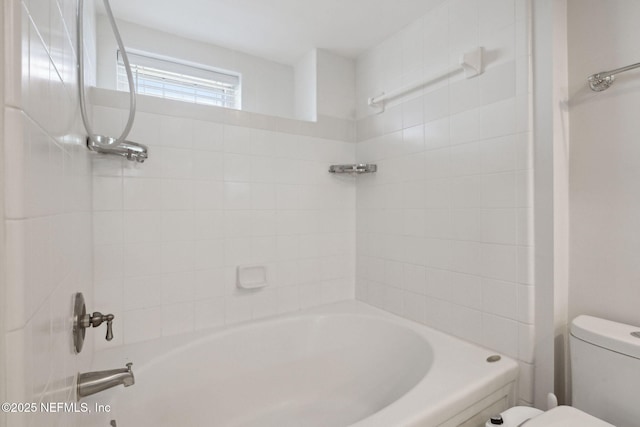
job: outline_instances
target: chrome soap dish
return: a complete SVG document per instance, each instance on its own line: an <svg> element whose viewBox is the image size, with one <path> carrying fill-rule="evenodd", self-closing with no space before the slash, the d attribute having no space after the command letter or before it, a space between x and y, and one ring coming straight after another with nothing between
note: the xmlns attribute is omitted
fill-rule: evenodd
<svg viewBox="0 0 640 427"><path fill-rule="evenodd" d="M339 165L332 165L328 168L330 173L343 174L350 174L355 175L367 173L373 173L377 171L377 165L373 164L343 164Z"/></svg>

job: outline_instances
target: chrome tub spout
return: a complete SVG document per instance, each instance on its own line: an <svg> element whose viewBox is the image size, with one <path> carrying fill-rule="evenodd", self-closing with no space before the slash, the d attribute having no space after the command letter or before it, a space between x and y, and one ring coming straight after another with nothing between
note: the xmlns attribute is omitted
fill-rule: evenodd
<svg viewBox="0 0 640 427"><path fill-rule="evenodd" d="M89 396L121 384L127 387L134 385L135 381L133 372L131 368L132 363L127 363L125 368L101 371L82 373L78 375L77 386L77 393L78 399Z"/></svg>

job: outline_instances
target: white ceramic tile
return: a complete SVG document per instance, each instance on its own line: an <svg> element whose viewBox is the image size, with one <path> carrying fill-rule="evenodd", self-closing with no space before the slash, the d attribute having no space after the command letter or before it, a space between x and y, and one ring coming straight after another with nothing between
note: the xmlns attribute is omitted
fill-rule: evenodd
<svg viewBox="0 0 640 427"><path fill-rule="evenodd" d="M482 273L485 277L512 282L517 282L517 250L516 246L488 244L481 245L481 253Z"/></svg>
<svg viewBox="0 0 640 427"><path fill-rule="evenodd" d="M218 239L216 240L199 240L195 242L195 256L193 263L196 269L208 269L221 267L223 266L224 250L223 240Z"/></svg>
<svg viewBox="0 0 640 427"><path fill-rule="evenodd" d="M518 217L516 209L481 209L481 216L482 241L488 243L511 244L516 244L517 240L517 223Z"/></svg>
<svg viewBox="0 0 640 427"><path fill-rule="evenodd" d="M480 214L478 209L452 209L452 234L453 238L461 240L479 241L481 233L480 222Z"/></svg>
<svg viewBox="0 0 640 427"><path fill-rule="evenodd" d="M450 51L457 56L461 55L464 51L478 44L478 14L479 2L476 0L454 0L449 3L449 39Z"/></svg>
<svg viewBox="0 0 640 427"><path fill-rule="evenodd" d="M94 279L97 281L101 280L122 278L123 272L123 247L119 245L106 245L102 246L96 246L93 250L94 254L93 261Z"/></svg>
<svg viewBox="0 0 640 427"><path fill-rule="evenodd" d="M177 180L163 179L161 182L161 195L160 199L161 203L161 208L164 210L186 210L193 209L195 193L194 188L191 181L185 180ZM157 194L153 204L157 206L158 200ZM154 185L154 190L156 189Z"/></svg>
<svg viewBox="0 0 640 427"><path fill-rule="evenodd" d="M163 146L181 148L191 148L193 145L193 129L192 120L168 116L164 116L161 121L160 126L160 140Z"/></svg>
<svg viewBox="0 0 640 427"><path fill-rule="evenodd" d="M486 60L484 74L468 80L460 74L436 83L390 103L385 112L358 120L357 159L378 163L379 173L358 180L356 217L358 266L356 291L359 297L374 305L518 358L527 358L516 319L532 322L532 286L523 287L522 283L533 283L530 231L532 221L531 174L523 172L532 168L532 152L527 140L530 127L528 59L516 60L516 55L527 55L529 42L523 6L512 0L493 0L486 4L475 0L451 0L416 21L423 22L423 75L432 75L457 61L460 54L474 46L484 46ZM375 93L398 85L414 75L418 56L412 55L414 43L411 26L362 55L357 62L358 92ZM414 141L422 124L425 154L420 154L419 147L400 143L396 130L403 126L405 143ZM396 293L398 265L402 265L405 295ZM424 91L422 108L418 105L419 93ZM520 396L523 401L530 400L531 392ZM397 66L399 56L408 67ZM418 157L422 159L422 168L416 169ZM371 114L365 107L358 113ZM424 284L416 280L422 273ZM514 26L517 9L519 22ZM307 199L304 206L313 207ZM424 301L416 296L426 294ZM287 208L296 208L292 201Z"/></svg>
<svg viewBox="0 0 640 427"><path fill-rule="evenodd" d="M224 298L214 298L212 299L208 299L194 302L194 326L196 330L211 328L223 325L225 320Z"/></svg>
<svg viewBox="0 0 640 427"><path fill-rule="evenodd" d="M286 286L276 290L277 298L278 311L281 313L289 312L298 310L300 306L299 293L299 289L294 286Z"/></svg>
<svg viewBox="0 0 640 427"><path fill-rule="evenodd" d="M476 242L458 241L452 242L453 248L452 263L452 267L454 271L467 274L478 275L481 273L481 248L480 244Z"/></svg>
<svg viewBox="0 0 640 427"><path fill-rule="evenodd" d="M251 184L247 183L226 182L224 185L224 203L225 209L233 210L250 209L251 205Z"/></svg>
<svg viewBox="0 0 640 427"><path fill-rule="evenodd" d="M123 286L123 310L127 311L146 308L156 307L162 305L162 277L157 274L152 276L132 277L124 279Z"/></svg>
<svg viewBox="0 0 640 427"><path fill-rule="evenodd" d="M251 152L252 133L251 129L237 126L224 126L224 151L231 153L243 153L247 154Z"/></svg>
<svg viewBox="0 0 640 427"><path fill-rule="evenodd" d="M451 138L450 120L447 116L447 118L438 119L431 122L425 123L424 129L425 149L430 149L442 147L448 145Z"/></svg>
<svg viewBox="0 0 640 427"><path fill-rule="evenodd" d="M452 170L452 158L450 150L448 148L444 149L439 149L427 151L422 155L424 162L422 166L424 169L422 176L428 180L441 179L451 176ZM410 158L420 161L421 159L415 155Z"/></svg>
<svg viewBox="0 0 640 427"><path fill-rule="evenodd" d="M159 145L160 139L160 132L161 124L163 120L163 116L139 111L136 114L133 126L129 135L128 134L128 139L144 144L154 146ZM155 154L155 147L153 147L151 153ZM155 160L151 156L149 161ZM94 115L96 114L94 109Z"/></svg>
<svg viewBox="0 0 640 427"><path fill-rule="evenodd" d="M244 295L225 299L225 320L226 324L231 324L239 322L246 321L251 319L251 300Z"/></svg>
<svg viewBox="0 0 640 427"><path fill-rule="evenodd" d="M518 314L518 285L514 283L505 282L488 279L483 279L483 308L486 313L491 313L501 317L505 317L510 319L517 320Z"/></svg>
<svg viewBox="0 0 640 427"><path fill-rule="evenodd" d="M485 70L488 70L502 63L512 61L516 58L515 45L515 25L509 25L490 34L480 34L479 42L481 46L487 46L490 61L485 62Z"/></svg>
<svg viewBox="0 0 640 427"><path fill-rule="evenodd" d="M481 34L491 34L514 22L515 18L515 0L488 0L482 2L482 7L479 8L479 30Z"/></svg>
<svg viewBox="0 0 640 427"><path fill-rule="evenodd" d="M162 214L162 224L161 235L163 241L169 241L192 240L195 238L195 230L194 226L195 222L194 213L191 211L164 211Z"/></svg>
<svg viewBox="0 0 640 427"><path fill-rule="evenodd" d="M121 178L113 177L93 177L93 209L97 211L106 210L121 210L123 206L123 181Z"/></svg>
<svg viewBox="0 0 640 427"><path fill-rule="evenodd" d="M166 305L162 307L162 335L165 336L181 334L188 332L193 331L194 327L194 303L190 302L185 303Z"/></svg>
<svg viewBox="0 0 640 427"><path fill-rule="evenodd" d="M516 68L515 61L509 61L488 70L478 77L480 98L480 103L484 105L490 104L499 101L514 97L516 93Z"/></svg>
<svg viewBox="0 0 640 427"><path fill-rule="evenodd" d="M123 317L124 340L125 344L129 344L149 340L160 337L162 334L163 322L149 322L148 319L164 319L163 312L161 307L150 308L124 312Z"/></svg>
<svg viewBox="0 0 640 427"><path fill-rule="evenodd" d="M478 79L462 79L462 80L454 82L449 86L450 108L450 113L455 114L479 107L480 97Z"/></svg>
<svg viewBox="0 0 640 427"><path fill-rule="evenodd" d="M252 156L250 160L250 179L252 182L271 183L275 181L275 176L276 174L273 165L275 160L271 158L262 156Z"/></svg>
<svg viewBox="0 0 640 427"><path fill-rule="evenodd" d="M123 211L123 222L124 242L129 243L158 242L162 239L162 211Z"/></svg>
<svg viewBox="0 0 640 427"><path fill-rule="evenodd" d="M460 144L473 141L479 138L479 114L478 109L471 109L464 112L453 115L450 118L451 145Z"/></svg>
<svg viewBox="0 0 640 427"><path fill-rule="evenodd" d="M471 142L451 147L449 151L451 166L451 175L456 176L475 175L481 172L480 142Z"/></svg>
<svg viewBox="0 0 640 427"><path fill-rule="evenodd" d="M194 241L184 241L182 242L174 242L162 244L161 249L161 256L158 258L161 263L161 271L165 273L188 271L192 269L195 261L194 256Z"/></svg>
<svg viewBox="0 0 640 427"><path fill-rule="evenodd" d="M160 160L161 166L161 176L167 178L190 178L194 169L194 162L195 162L193 150L172 148L163 148L162 151L163 156ZM158 161L154 157L153 161Z"/></svg>
<svg viewBox="0 0 640 427"><path fill-rule="evenodd" d="M257 210L274 210L276 207L276 188L274 184L266 183L253 183L251 186L251 208Z"/></svg>
<svg viewBox="0 0 640 427"><path fill-rule="evenodd" d="M124 210L158 210L161 206L161 196L162 192L161 181L155 179L137 178L124 178Z"/></svg>
<svg viewBox="0 0 640 427"><path fill-rule="evenodd" d="M193 122L193 148L197 150L222 151L224 146L224 125L218 123L208 122L197 120Z"/></svg>
<svg viewBox="0 0 640 427"><path fill-rule="evenodd" d="M518 287L518 318L519 322L529 324L534 324L534 286L520 285Z"/></svg>
<svg viewBox="0 0 640 427"><path fill-rule="evenodd" d="M199 210L219 210L224 208L224 185L222 182L206 181L192 181L191 184L193 186L194 200L194 209Z"/></svg>
<svg viewBox="0 0 640 427"><path fill-rule="evenodd" d="M514 321L489 314L483 314L482 318L483 334L483 343L485 346L496 350L511 357L518 358L518 323Z"/></svg>
<svg viewBox="0 0 640 427"><path fill-rule="evenodd" d="M512 173L502 173L483 176L481 186L482 206L486 208L513 208L517 206L516 174Z"/></svg>
<svg viewBox="0 0 640 427"><path fill-rule="evenodd" d="M122 211L106 211L104 212L95 212L93 218L93 234L94 244L98 245L123 243L123 215Z"/></svg>
<svg viewBox="0 0 640 427"><path fill-rule="evenodd" d="M460 273L451 273L451 299L453 303L478 310L482 309L482 299L483 295L482 290L482 280L479 276Z"/></svg>
<svg viewBox="0 0 640 427"><path fill-rule="evenodd" d="M413 153L418 152L424 150L424 127L421 125L404 129L402 133L402 151L405 153Z"/></svg>
<svg viewBox="0 0 640 427"><path fill-rule="evenodd" d="M223 296L225 291L224 284L223 268L214 268L216 269L195 270L194 292L194 296L196 300L204 299Z"/></svg>
<svg viewBox="0 0 640 427"><path fill-rule="evenodd" d="M228 153L224 155L224 181L241 182L250 182L252 179L252 162L253 156L251 156L240 154Z"/></svg>
<svg viewBox="0 0 640 427"><path fill-rule="evenodd" d="M162 300L163 305L170 305L175 303L188 302L192 302L194 299L195 274L191 271L184 271L186 272L168 273L163 274L160 280Z"/></svg>
<svg viewBox="0 0 640 427"><path fill-rule="evenodd" d="M534 255L535 253L532 247L521 247L517 247L517 278L518 282L523 284L534 285Z"/></svg>
<svg viewBox="0 0 640 427"><path fill-rule="evenodd" d="M147 276L158 272L162 265L161 252L160 247L155 243L140 243L138 244L127 244L123 246L123 272L125 277Z"/></svg>
<svg viewBox="0 0 640 427"><path fill-rule="evenodd" d="M196 211L194 214L194 235L196 239L213 239L222 238L224 234L224 218L222 212L223 211L216 210L212 211Z"/></svg>
<svg viewBox="0 0 640 427"><path fill-rule="evenodd" d="M467 307L452 304L450 318L451 318L450 333L471 342L482 344L482 312L477 310L471 309Z"/></svg>
<svg viewBox="0 0 640 427"><path fill-rule="evenodd" d="M253 260L251 253L252 248L251 243L251 238L240 238L226 239L224 243L225 255L224 259L225 263L225 266L231 266L235 267L239 265L250 264Z"/></svg>
<svg viewBox="0 0 640 427"><path fill-rule="evenodd" d="M424 99L421 97L416 97L407 101L402 104L402 112L403 128L407 128L419 125L423 123L424 112L423 108L424 104Z"/></svg>

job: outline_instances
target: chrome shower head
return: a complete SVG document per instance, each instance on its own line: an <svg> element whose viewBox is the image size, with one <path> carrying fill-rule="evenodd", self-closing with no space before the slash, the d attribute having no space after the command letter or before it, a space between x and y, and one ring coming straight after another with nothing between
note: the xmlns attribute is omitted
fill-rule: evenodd
<svg viewBox="0 0 640 427"><path fill-rule="evenodd" d="M96 135L87 137L87 146L89 150L104 154L113 154L122 156L129 160L143 163L148 157L148 149L145 145L130 141L125 141L118 143L116 138L99 135Z"/></svg>

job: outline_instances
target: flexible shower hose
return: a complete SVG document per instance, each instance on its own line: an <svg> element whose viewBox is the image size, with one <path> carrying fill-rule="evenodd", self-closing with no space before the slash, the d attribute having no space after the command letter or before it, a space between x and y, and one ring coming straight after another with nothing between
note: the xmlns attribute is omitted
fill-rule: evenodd
<svg viewBox="0 0 640 427"><path fill-rule="evenodd" d="M109 22L121 53L125 68L128 82L130 98L128 120L122 133L117 139L114 144L119 144L124 142L133 125L136 108L136 100L133 76L128 58L108 0L103 0L104 5ZM77 28L78 37L77 48L78 75L79 89L80 107L83 124L90 138L97 143L96 136L89 122L86 111L86 105L84 79L84 0L79 0L78 5Z"/></svg>

